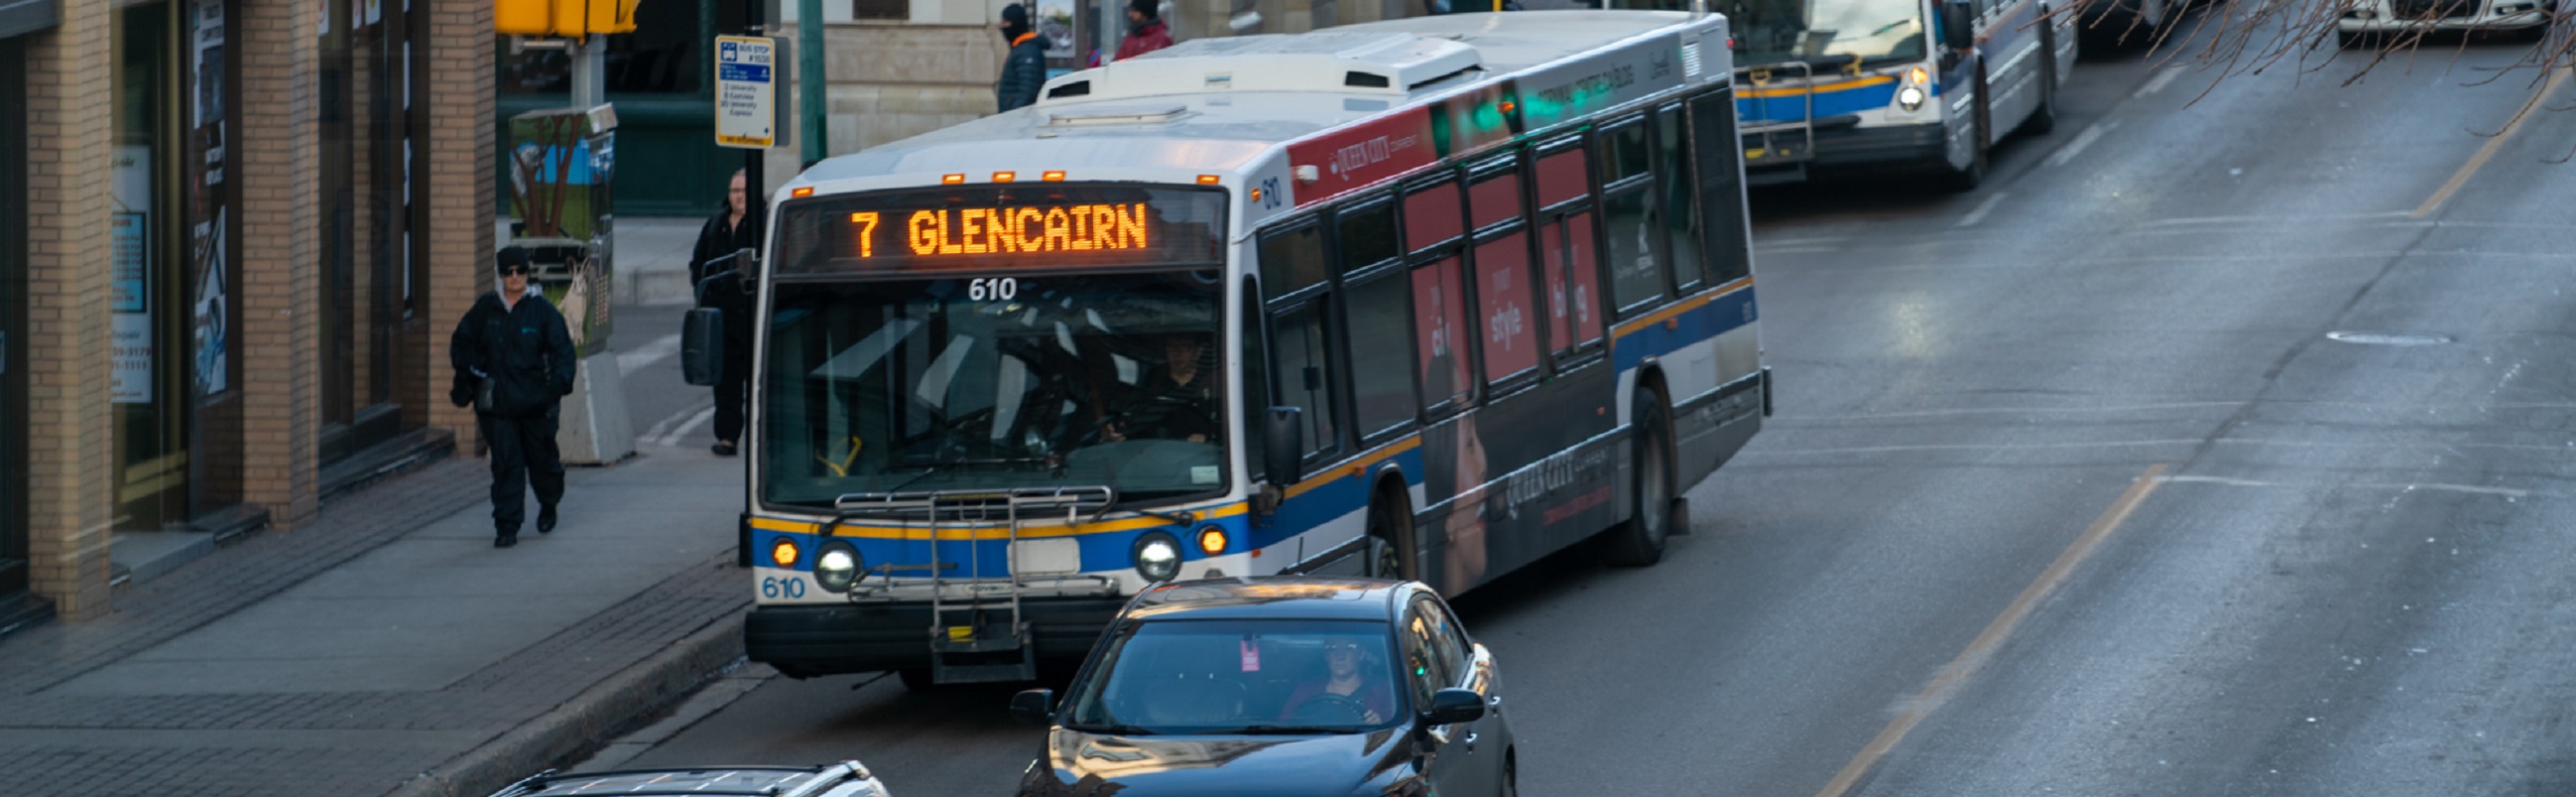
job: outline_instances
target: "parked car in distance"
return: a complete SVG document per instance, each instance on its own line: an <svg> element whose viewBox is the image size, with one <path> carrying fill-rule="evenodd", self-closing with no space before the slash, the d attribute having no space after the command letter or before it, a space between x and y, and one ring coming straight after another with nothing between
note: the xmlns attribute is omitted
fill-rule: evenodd
<svg viewBox="0 0 2576 797"><path fill-rule="evenodd" d="M2546 36L2555 8L2555 0L2346 0L2336 24L2337 45L2349 47L2375 40L2409 35L2410 30L2422 29L2431 32L2506 32L2526 40L2538 40Z"/></svg>
<svg viewBox="0 0 2576 797"><path fill-rule="evenodd" d="M887 797L888 791L866 768L854 760L810 767L745 766L626 770L565 774L550 770L517 782L496 793L492 797L593 797L597 795L682 795L720 797L731 795L766 797Z"/></svg>
<svg viewBox="0 0 2576 797"><path fill-rule="evenodd" d="M1108 628L1060 702L1052 689L1032 689L1013 696L1014 717L1050 726L1041 756L1027 767L1019 793L1025 797L1114 793L1126 797L1173 795L1516 795L1516 752L1493 654L1471 638L1442 599L1423 583L1369 579L1284 577L1203 580L1162 585L1137 594Z"/></svg>

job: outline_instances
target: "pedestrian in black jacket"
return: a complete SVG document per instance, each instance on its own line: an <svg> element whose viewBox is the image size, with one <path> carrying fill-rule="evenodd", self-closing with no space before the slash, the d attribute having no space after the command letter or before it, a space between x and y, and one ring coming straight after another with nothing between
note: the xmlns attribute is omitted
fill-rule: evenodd
<svg viewBox="0 0 2576 797"><path fill-rule="evenodd" d="M724 349L722 371L714 388L713 452L720 456L734 456L744 424L750 370L752 315L745 288L757 287L734 277L724 280L732 293L710 295L706 288L710 280L727 276L727 269L742 267L740 263L723 259L743 249L760 250L764 226L760 205L748 195L745 171L738 170L733 176L726 203L705 225L693 251L691 272L699 306L724 310Z"/></svg>
<svg viewBox="0 0 2576 797"><path fill-rule="evenodd" d="M1022 4L1014 3L1003 7L1000 33L1010 46L996 87L999 110L1005 112L1036 103L1046 78L1044 58L1045 43L1031 25L1027 9Z"/></svg>
<svg viewBox="0 0 2576 797"><path fill-rule="evenodd" d="M540 509L536 525L539 533L551 532L558 521L557 505L564 493L564 472L556 442L560 399L572 392L578 359L563 317L531 282L529 252L513 245L495 254L498 290L479 299L460 321L451 337L450 359L456 374L450 400L476 408L479 430L488 444L493 480L490 492L496 533L495 547L513 547L524 516L524 493L532 481Z"/></svg>

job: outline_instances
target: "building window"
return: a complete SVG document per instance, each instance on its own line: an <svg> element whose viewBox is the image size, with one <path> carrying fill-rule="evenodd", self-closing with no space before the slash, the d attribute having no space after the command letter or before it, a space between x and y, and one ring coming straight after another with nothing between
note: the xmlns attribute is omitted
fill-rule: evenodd
<svg viewBox="0 0 2576 797"><path fill-rule="evenodd" d="M864 21L908 21L911 16L909 0L853 0L852 19Z"/></svg>

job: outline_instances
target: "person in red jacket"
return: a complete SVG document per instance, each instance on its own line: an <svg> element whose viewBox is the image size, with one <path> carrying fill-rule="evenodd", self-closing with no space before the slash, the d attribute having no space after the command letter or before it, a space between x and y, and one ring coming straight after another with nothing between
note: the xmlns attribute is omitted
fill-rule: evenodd
<svg viewBox="0 0 2576 797"><path fill-rule="evenodd" d="M1159 19L1159 0L1129 0L1127 17L1131 25L1130 32L1123 38L1114 60L1125 60L1172 46L1173 42L1169 34L1166 24Z"/></svg>

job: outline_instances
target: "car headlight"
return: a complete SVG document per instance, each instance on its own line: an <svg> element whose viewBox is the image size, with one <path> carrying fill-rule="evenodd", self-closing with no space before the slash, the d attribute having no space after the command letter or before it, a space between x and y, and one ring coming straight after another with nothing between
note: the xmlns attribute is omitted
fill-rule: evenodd
<svg viewBox="0 0 2576 797"><path fill-rule="evenodd" d="M1182 550L1177 540L1167 533L1156 531L1141 536L1133 548L1132 555L1136 569L1148 580L1154 582L1168 581L1176 576L1182 559Z"/></svg>
<svg viewBox="0 0 2576 797"><path fill-rule="evenodd" d="M827 591L838 593L846 592L859 580L864 560L849 543L836 540L823 545L816 554L814 574L818 585Z"/></svg>

